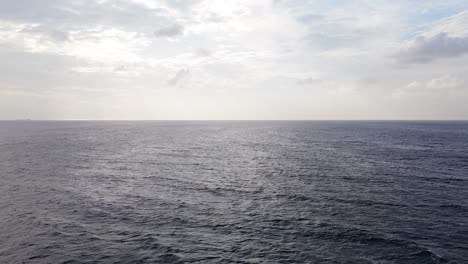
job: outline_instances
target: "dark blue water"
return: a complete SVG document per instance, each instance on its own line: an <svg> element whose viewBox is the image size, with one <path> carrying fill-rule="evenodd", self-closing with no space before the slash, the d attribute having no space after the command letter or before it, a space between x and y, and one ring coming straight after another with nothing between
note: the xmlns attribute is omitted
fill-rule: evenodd
<svg viewBox="0 0 468 264"><path fill-rule="evenodd" d="M20 122L0 122L0 263L468 263L468 123L458 122Z"/></svg>

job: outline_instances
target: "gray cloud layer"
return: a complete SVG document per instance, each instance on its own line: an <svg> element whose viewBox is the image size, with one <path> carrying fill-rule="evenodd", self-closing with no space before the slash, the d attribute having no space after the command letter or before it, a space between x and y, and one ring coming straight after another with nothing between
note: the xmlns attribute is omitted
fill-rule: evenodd
<svg viewBox="0 0 468 264"><path fill-rule="evenodd" d="M166 37L170 38L175 37L182 34L184 29L181 25L175 24L171 24L173 25L167 25L160 28L155 31L154 34L157 37Z"/></svg>
<svg viewBox="0 0 468 264"><path fill-rule="evenodd" d="M453 0L443 1L451 9L443 11L438 6L442 1L395 1L340 0L336 1L240 0L219 1L215 0L0 0L0 119L21 118L96 119L347 119L373 119L464 118L468 116L466 80L460 81L467 74L468 52L468 13L465 6L457 8L450 4ZM418 63L417 67L394 67L397 60L405 66ZM423 15L420 11L427 6L434 8ZM452 109L440 115L439 110L448 106ZM407 42L408 35L417 37ZM441 14L453 14L444 18Z"/></svg>
<svg viewBox="0 0 468 264"><path fill-rule="evenodd" d="M47 33L53 37L61 39L67 39L68 31L84 29L97 25L107 27L119 28L133 32L138 32L150 35L155 28L163 34L170 35L176 34L183 29L181 26L175 26L174 18L166 8L151 8L143 5L121 0L97 2L92 0L74 1L59 1L55 0L33 1L19 0L17 1L0 1L0 18L21 23L31 23L38 24L42 32Z"/></svg>
<svg viewBox="0 0 468 264"><path fill-rule="evenodd" d="M468 53L468 37L450 37L447 33L443 32L429 38L423 36L419 36L411 43L412 44L399 52L398 57L403 63L425 63L442 58L447 58L459 56Z"/></svg>

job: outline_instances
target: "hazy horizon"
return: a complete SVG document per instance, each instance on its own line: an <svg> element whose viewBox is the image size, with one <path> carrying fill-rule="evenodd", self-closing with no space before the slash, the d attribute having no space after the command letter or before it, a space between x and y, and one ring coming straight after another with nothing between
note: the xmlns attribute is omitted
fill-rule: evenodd
<svg viewBox="0 0 468 264"><path fill-rule="evenodd" d="M375 122L419 122L432 122L430 121L439 122L468 122L468 119L39 119L21 118L16 119L0 119L0 122L17 121L74 121L80 121L101 122L109 121L136 122L140 121L145 122L145 121L152 122L206 122L225 122L240 122L244 121L249 122L276 122L321 122L319 121L328 122L326 121L335 122L358 122L362 121Z"/></svg>

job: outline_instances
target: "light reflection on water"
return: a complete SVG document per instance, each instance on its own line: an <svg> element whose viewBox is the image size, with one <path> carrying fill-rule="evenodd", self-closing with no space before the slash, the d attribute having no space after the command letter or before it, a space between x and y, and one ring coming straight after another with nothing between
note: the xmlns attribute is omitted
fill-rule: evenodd
<svg viewBox="0 0 468 264"><path fill-rule="evenodd" d="M468 258L466 223L468 219L468 192L466 187L468 171L468 123L455 122L0 122L0 263L88 263L92 262L113 263L234 263L461 263Z"/></svg>

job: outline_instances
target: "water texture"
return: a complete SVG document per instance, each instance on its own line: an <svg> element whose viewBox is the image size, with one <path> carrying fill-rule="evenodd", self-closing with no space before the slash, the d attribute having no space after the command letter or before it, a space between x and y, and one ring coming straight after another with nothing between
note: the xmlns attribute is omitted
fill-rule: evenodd
<svg viewBox="0 0 468 264"><path fill-rule="evenodd" d="M1 121L0 126L0 263L428 263L468 263L468 122L364 122L155 122Z"/></svg>

